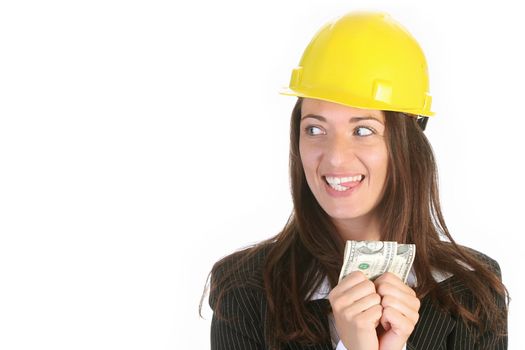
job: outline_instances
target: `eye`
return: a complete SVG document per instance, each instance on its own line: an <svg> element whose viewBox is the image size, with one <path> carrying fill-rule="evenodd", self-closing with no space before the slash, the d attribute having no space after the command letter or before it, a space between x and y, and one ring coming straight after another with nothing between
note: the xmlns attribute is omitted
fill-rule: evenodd
<svg viewBox="0 0 525 350"><path fill-rule="evenodd" d="M307 135L311 135L313 136L322 134L321 129L319 127L313 126L308 126L304 128L304 129Z"/></svg>
<svg viewBox="0 0 525 350"><path fill-rule="evenodd" d="M375 133L375 131L373 128L369 127L361 126L359 126L354 129L354 135L361 136L369 136Z"/></svg>

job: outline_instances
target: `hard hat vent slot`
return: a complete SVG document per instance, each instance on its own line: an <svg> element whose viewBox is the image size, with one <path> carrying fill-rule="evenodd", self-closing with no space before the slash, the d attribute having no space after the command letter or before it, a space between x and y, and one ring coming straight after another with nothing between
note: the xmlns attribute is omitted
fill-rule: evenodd
<svg viewBox="0 0 525 350"><path fill-rule="evenodd" d="M302 72L303 68L302 67L298 67L294 69L293 69L290 83L290 87L292 88L301 86L302 76Z"/></svg>
<svg viewBox="0 0 525 350"><path fill-rule="evenodd" d="M372 95L374 100L390 104L392 99L392 87L390 83L385 81L377 80L374 81L373 91Z"/></svg>

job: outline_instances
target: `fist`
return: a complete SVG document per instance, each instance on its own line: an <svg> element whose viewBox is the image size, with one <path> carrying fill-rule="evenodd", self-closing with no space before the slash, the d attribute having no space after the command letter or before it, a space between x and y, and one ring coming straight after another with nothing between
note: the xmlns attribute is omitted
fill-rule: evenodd
<svg viewBox="0 0 525 350"><path fill-rule="evenodd" d="M334 316L336 329L341 340L347 349L357 350L362 349L378 349L379 342L376 330L381 320L383 307L381 304L381 296L377 293L375 284L371 281L360 271L355 271L346 276L329 294L328 298L332 308Z"/></svg>

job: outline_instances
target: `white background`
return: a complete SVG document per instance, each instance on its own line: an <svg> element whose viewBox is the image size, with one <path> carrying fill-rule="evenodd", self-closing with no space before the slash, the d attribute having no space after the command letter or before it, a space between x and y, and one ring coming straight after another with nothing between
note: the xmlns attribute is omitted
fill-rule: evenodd
<svg viewBox="0 0 525 350"><path fill-rule="evenodd" d="M525 29L518 1L409 1L192 1L184 4L172 1L3 1L0 6L0 349L208 349L211 311L205 306L203 320L198 315L198 306L208 272L215 261L236 249L278 233L291 211L288 176L288 148L289 118L295 99L276 93L286 83L310 38L324 22L353 9L386 10L414 34L428 57L436 117L429 121L427 134L438 158L443 209L450 229L457 241L486 253L499 261L512 299L509 316L510 348L521 349L525 344L518 332L525 290L519 273L523 267L523 184L524 114L522 110L525 55L522 48Z"/></svg>

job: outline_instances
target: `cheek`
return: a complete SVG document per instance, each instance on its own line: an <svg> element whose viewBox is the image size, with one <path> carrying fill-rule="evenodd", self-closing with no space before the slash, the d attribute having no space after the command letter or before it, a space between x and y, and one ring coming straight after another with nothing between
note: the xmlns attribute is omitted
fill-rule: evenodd
<svg viewBox="0 0 525 350"><path fill-rule="evenodd" d="M304 143L300 142L299 147L299 151L301 160L303 167L307 173L313 170L317 167L317 159L318 161L320 151L316 148Z"/></svg>
<svg viewBox="0 0 525 350"><path fill-rule="evenodd" d="M385 178L386 176L388 164L388 155L387 151L386 147L380 147L373 152L369 152L367 155L367 162L370 168L375 175L376 178Z"/></svg>
<svg viewBox="0 0 525 350"><path fill-rule="evenodd" d="M383 153L379 158L378 156L377 162L379 170L383 179L384 182L387 174L388 164L388 155L385 149L384 155Z"/></svg>

